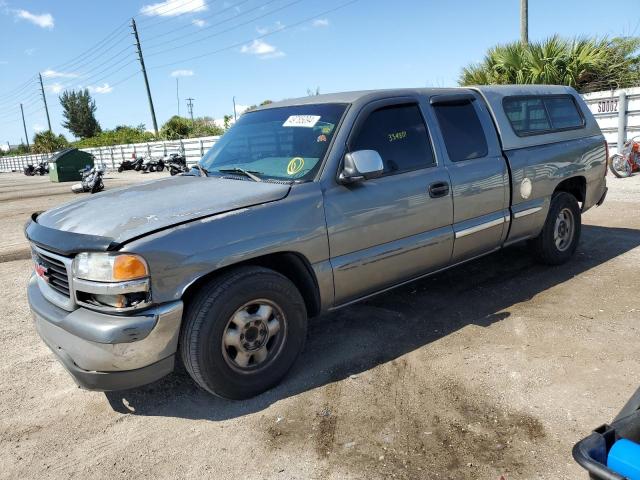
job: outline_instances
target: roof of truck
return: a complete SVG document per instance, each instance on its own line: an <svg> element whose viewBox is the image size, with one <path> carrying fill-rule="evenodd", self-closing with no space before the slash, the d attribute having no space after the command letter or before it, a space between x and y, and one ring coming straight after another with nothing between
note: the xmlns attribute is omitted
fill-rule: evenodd
<svg viewBox="0 0 640 480"><path fill-rule="evenodd" d="M459 93L474 93L482 97L487 105L495 123L504 150L520 148L599 135L601 132L593 116L581 96L571 87L559 85L491 85L489 86L477 86L446 88L411 88L370 90L343 92L317 95L288 99L262 106L258 110L291 106L325 103L340 103L361 106L375 100L393 97L414 96L431 97L435 95L443 95ZM583 128L524 136L518 136L514 131L505 113L502 102L505 97L535 95L559 95L560 93L573 96L583 115L585 123Z"/></svg>
<svg viewBox="0 0 640 480"><path fill-rule="evenodd" d="M556 85L492 85L487 86L452 87L448 88L405 88L350 91L316 95L287 99L262 106L260 109L275 108L287 106L326 103L353 103L364 99L369 100L377 98L386 98L395 96L418 95L429 97L435 95L465 92L476 90L484 93L503 97L507 96L545 94L558 94L576 92L571 87Z"/></svg>

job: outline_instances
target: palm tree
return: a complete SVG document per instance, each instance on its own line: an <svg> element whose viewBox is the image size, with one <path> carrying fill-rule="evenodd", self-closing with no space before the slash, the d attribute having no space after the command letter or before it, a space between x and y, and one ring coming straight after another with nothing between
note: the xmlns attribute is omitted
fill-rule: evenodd
<svg viewBox="0 0 640 480"><path fill-rule="evenodd" d="M640 45L640 38L584 38L564 39L556 35L543 41L525 44L515 42L490 48L482 62L464 68L459 80L460 85L489 84L559 84L571 86L582 92L640 85L640 56L638 52Z"/></svg>

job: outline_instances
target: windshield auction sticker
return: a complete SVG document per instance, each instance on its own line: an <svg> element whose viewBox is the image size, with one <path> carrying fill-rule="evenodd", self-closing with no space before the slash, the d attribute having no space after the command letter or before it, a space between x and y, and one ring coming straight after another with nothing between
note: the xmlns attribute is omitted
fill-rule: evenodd
<svg viewBox="0 0 640 480"><path fill-rule="evenodd" d="M298 173L303 169L304 165L304 159L300 157L295 157L290 160L290 161L287 167L287 171L288 175L294 175Z"/></svg>
<svg viewBox="0 0 640 480"><path fill-rule="evenodd" d="M321 117L316 115L293 115L289 116L282 126L285 127L299 127L310 128L314 127Z"/></svg>

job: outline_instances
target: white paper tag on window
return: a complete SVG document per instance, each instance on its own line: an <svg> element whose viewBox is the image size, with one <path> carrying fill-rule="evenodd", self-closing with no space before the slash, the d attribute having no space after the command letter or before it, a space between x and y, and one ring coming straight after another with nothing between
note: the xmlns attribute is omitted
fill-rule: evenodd
<svg viewBox="0 0 640 480"><path fill-rule="evenodd" d="M310 128L314 127L321 117L317 115L293 115L288 117L286 121L283 123L283 127L301 127Z"/></svg>

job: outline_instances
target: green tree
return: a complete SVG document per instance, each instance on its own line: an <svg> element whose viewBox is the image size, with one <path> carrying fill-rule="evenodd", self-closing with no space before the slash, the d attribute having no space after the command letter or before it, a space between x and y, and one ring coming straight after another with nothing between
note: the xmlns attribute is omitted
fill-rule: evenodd
<svg viewBox="0 0 640 480"><path fill-rule="evenodd" d="M152 132L147 132L144 123L136 127L124 125L120 125L111 130L105 130L94 136L74 142L74 145L78 147L94 147L136 143L141 143L155 140L155 136Z"/></svg>
<svg viewBox="0 0 640 480"><path fill-rule="evenodd" d="M640 38L583 38L565 39L556 35L541 42L531 42L525 46L519 42L515 42L490 48L482 62L464 68L459 79L460 85L504 84L557 84L571 86L582 92L624 87L635 86L640 82Z"/></svg>
<svg viewBox="0 0 640 480"><path fill-rule="evenodd" d="M50 153L58 151L68 146L68 140L61 134L57 136L48 130L34 134L32 150L35 153Z"/></svg>
<svg viewBox="0 0 640 480"><path fill-rule="evenodd" d="M164 138L170 140L174 140L182 138L188 138L190 131L190 120L186 118L175 115L170 118L161 128L160 135Z"/></svg>
<svg viewBox="0 0 640 480"><path fill-rule="evenodd" d="M92 137L101 132L100 126L95 117L96 106L94 101L90 95L88 89L74 91L65 91L59 98L61 104L63 108L63 115L65 119L62 126L74 134L73 135L82 139Z"/></svg>

